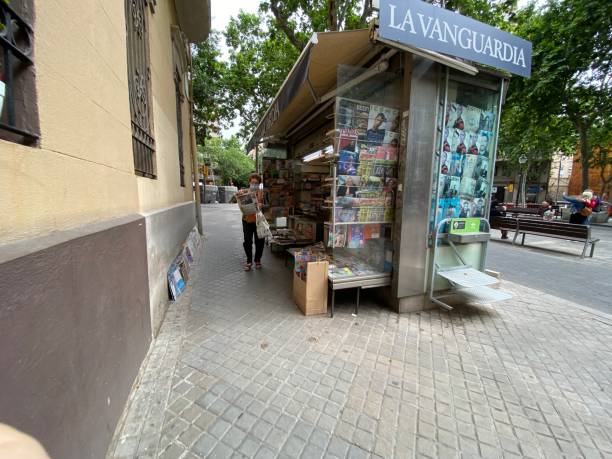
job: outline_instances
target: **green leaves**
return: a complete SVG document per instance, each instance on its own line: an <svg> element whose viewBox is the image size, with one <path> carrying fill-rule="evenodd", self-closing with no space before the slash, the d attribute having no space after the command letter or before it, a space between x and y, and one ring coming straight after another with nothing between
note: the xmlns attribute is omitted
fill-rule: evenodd
<svg viewBox="0 0 612 459"><path fill-rule="evenodd" d="M219 137L212 137L206 141L204 146L198 144L198 154L200 161L207 156L210 158L215 174L220 175L222 180L223 184L229 184L231 180L237 186L247 186L249 174L255 170L255 164L249 157L245 155L239 141L235 136L228 139L223 139Z"/></svg>
<svg viewBox="0 0 612 459"><path fill-rule="evenodd" d="M515 18L517 33L533 42L532 79L512 79L501 125L500 153L511 159L523 153L533 161L550 159L551 154L559 150L570 154L580 147L584 165L588 163L593 143L591 139L597 127L610 123L612 108L609 102L611 97L610 64L612 53L612 3L598 0L550 0L539 10L532 5L518 13ZM601 145L608 145L612 142L611 131L607 130ZM582 187L588 187L588 174L585 167Z"/></svg>

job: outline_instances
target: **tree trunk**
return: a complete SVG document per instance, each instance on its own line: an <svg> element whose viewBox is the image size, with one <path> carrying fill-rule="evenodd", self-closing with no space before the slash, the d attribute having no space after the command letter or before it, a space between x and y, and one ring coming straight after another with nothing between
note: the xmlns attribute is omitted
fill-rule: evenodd
<svg viewBox="0 0 612 459"><path fill-rule="evenodd" d="M582 180L582 190L588 189L589 185L589 165L591 153L589 144L588 140L587 127L584 122L578 122L578 130L580 142L580 155L582 171L581 170Z"/></svg>
<svg viewBox="0 0 612 459"><path fill-rule="evenodd" d="M328 20L329 30L332 31L337 31L338 29L337 12L337 1L335 0L328 0Z"/></svg>

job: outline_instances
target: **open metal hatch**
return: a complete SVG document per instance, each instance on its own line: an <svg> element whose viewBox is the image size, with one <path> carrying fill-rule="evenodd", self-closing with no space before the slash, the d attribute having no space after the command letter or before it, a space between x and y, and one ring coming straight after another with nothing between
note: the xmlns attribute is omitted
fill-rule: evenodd
<svg viewBox="0 0 612 459"><path fill-rule="evenodd" d="M489 287L499 283L499 279L484 273L484 261L477 269L466 263L455 243L473 243L488 244L490 228L487 219L481 218L481 226L485 227L487 231L458 235L450 234L441 230L450 226L451 219L444 219L436 227L433 243L434 256L432 277L430 283L430 301L448 310L454 308L442 300L452 297L461 297L470 302L479 303L489 303L506 300L512 298L509 293ZM445 243L450 246L458 263L450 266L441 266L438 262L436 254L439 243ZM450 283L451 289L439 294L434 293L434 285L437 276L444 278Z"/></svg>

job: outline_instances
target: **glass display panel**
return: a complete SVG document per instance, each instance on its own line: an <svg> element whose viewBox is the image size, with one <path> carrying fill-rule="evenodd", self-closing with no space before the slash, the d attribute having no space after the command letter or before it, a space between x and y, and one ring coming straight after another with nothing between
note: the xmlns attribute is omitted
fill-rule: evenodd
<svg viewBox="0 0 612 459"><path fill-rule="evenodd" d="M441 137L433 179L435 195L434 212L436 225L445 218L457 218L486 217L490 196L492 173L494 167L499 93L490 89L449 79L446 97L446 109L443 120L439 120L441 126L438 130Z"/></svg>
<svg viewBox="0 0 612 459"><path fill-rule="evenodd" d="M330 273L331 280L352 279L364 276L390 276L392 268L392 241L399 141L401 83L395 74L379 73L364 80L364 73L369 70L339 65L338 87L342 88L336 99L334 141L334 158L331 176L331 220L327 224L327 245L332 254Z"/></svg>

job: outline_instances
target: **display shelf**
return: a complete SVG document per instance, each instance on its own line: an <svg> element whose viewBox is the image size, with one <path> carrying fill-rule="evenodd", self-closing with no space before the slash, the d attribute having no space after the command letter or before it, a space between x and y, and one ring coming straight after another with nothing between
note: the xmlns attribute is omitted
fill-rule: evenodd
<svg viewBox="0 0 612 459"><path fill-rule="evenodd" d="M329 222L325 222L323 223L327 226L331 226L332 224L336 226L345 225L358 225L379 224L393 224L393 222L391 221L361 221L359 222L334 222L336 223Z"/></svg>

